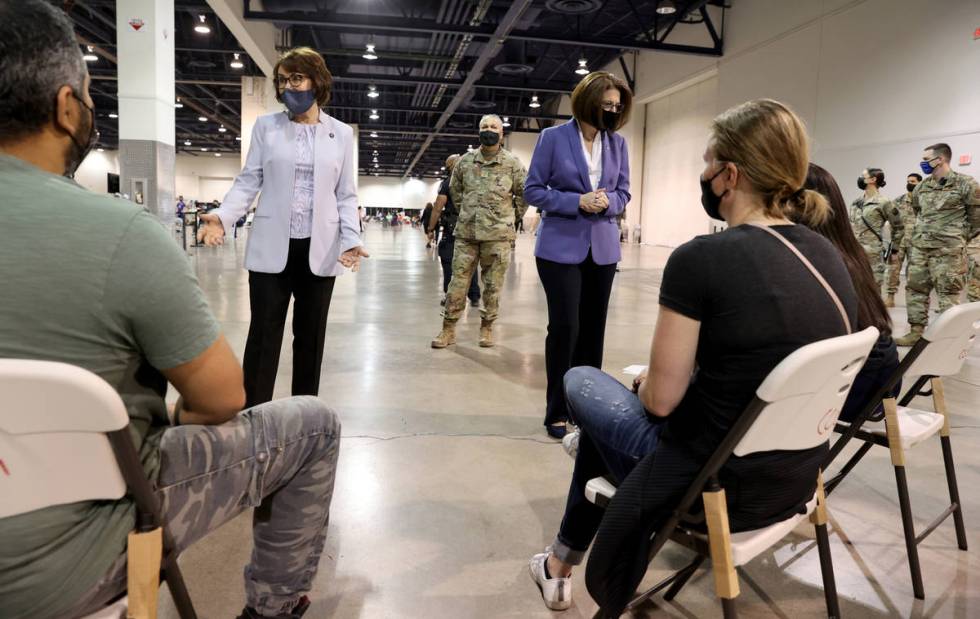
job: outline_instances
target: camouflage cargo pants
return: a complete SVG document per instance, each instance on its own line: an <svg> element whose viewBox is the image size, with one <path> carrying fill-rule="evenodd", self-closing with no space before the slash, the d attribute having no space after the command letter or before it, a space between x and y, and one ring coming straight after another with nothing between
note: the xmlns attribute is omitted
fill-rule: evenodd
<svg viewBox="0 0 980 619"><path fill-rule="evenodd" d="M923 249L911 246L909 259L907 289L907 308L909 325L927 326L931 291L935 289L939 302L940 313L959 303L967 268L967 261L965 253L962 248L948 249Z"/></svg>
<svg viewBox="0 0 980 619"><path fill-rule="evenodd" d="M886 293L889 295L896 295L900 280L901 269L908 255L907 247L902 247L894 251L890 258L887 266L888 270L888 275L886 283Z"/></svg>
<svg viewBox="0 0 980 619"><path fill-rule="evenodd" d="M884 280L884 276L886 265L883 263L880 252L880 248L873 248L863 247L864 250L871 266L875 279L879 289L879 295Z"/></svg>
<svg viewBox="0 0 980 619"><path fill-rule="evenodd" d="M324 544L339 450L340 424L338 417L323 402L309 395L269 402L240 413L235 419L219 426L186 425L165 430L160 442L161 464L156 488L165 523L179 550L183 550L244 511L254 508L252 558L244 573L247 604L264 615L275 615L291 608L300 596L310 590ZM126 562L123 554L101 581L80 601L72 615L89 613L125 590Z"/></svg>
<svg viewBox="0 0 980 619"><path fill-rule="evenodd" d="M980 247L975 247L972 242L967 250L968 264L967 298L968 302L973 302L980 301Z"/></svg>
<svg viewBox="0 0 980 619"><path fill-rule="evenodd" d="M483 285L483 307L481 314L484 321L492 322L498 317L499 298L509 264L512 248L511 241L480 241L461 239L457 237L455 242L452 277L447 293L444 317L448 322L456 322L465 309L466 295L474 271L479 263Z"/></svg>

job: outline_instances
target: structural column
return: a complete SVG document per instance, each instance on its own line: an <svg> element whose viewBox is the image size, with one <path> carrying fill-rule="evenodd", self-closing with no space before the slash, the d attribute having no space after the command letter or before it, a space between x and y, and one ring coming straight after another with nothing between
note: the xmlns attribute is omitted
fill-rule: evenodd
<svg viewBox="0 0 980 619"><path fill-rule="evenodd" d="M175 163L175 71L174 48L174 0L116 0L117 25L120 191L158 217L169 226L174 221Z"/></svg>

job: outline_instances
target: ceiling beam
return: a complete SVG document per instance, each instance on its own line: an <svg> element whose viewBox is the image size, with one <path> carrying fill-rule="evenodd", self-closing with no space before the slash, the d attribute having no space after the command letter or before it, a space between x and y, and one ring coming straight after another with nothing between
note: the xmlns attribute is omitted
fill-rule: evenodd
<svg viewBox="0 0 980 619"><path fill-rule="evenodd" d="M329 104L327 110L373 111L384 112L400 112L430 114L442 113L443 109L433 109L421 107L402 106L398 107L381 107L346 105ZM476 116L481 117L487 114L495 114L502 117L515 118L529 118L556 121L568 120L573 117L569 115L541 115L530 113L523 113L493 110L472 112L458 110L453 113L457 115ZM362 127L369 127L369 124L363 124Z"/></svg>
<svg viewBox="0 0 980 619"><path fill-rule="evenodd" d="M377 85L426 85L445 86L449 88L462 88L466 81L446 80L441 80L429 78L403 77L378 75L348 74L333 77L335 82L361 83ZM558 94L567 94L574 90L575 84L569 83L539 82L534 85L516 84L510 84L503 82L486 81L470 85L474 87L492 90L509 90L519 92ZM474 72L471 68L470 75Z"/></svg>
<svg viewBox="0 0 980 619"><path fill-rule="evenodd" d="M514 0L494 31L490 42L484 46L463 83L440 116L433 129L434 133L439 132L448 122L457 108L463 103L481 77L488 64L499 52L510 33L516 26L518 21L525 11L531 4L533 0ZM423 143L415 156L408 166L403 177L409 176L417 163L431 144L435 136L429 136Z"/></svg>

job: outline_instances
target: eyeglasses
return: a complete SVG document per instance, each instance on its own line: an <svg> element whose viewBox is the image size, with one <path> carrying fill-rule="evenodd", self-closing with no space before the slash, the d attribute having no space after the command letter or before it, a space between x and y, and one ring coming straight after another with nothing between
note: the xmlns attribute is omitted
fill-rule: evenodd
<svg viewBox="0 0 980 619"><path fill-rule="evenodd" d="M276 85L280 90L285 88L287 84L294 88L300 88L308 78L309 77L301 73L293 73L288 76L276 75Z"/></svg>
<svg viewBox="0 0 980 619"><path fill-rule="evenodd" d="M623 110L623 104L603 101L600 105L603 110L606 111L618 113Z"/></svg>

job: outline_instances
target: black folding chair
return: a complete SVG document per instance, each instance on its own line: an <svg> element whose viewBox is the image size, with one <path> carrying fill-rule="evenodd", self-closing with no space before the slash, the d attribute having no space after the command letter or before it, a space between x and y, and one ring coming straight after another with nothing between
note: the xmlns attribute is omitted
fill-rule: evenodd
<svg viewBox="0 0 980 619"><path fill-rule="evenodd" d="M814 494L805 500L806 510L774 524L757 529L735 533L730 530L724 489L719 482L719 472L730 457L777 450L796 451L811 449L828 441L854 378L866 360L878 335L878 330L872 327L861 332L812 343L793 352L774 368L756 391L756 395L692 482L678 504L652 537L648 560L652 560L670 538L698 554L690 564L632 600L625 609L629 610L669 586L665 599L671 600L688 581L707 558L711 559L716 592L721 601L724 617L736 617L735 600L740 593L736 568L746 563L782 539L808 516L815 528L828 616L840 616L826 524L827 520L822 477L818 475ZM587 482L586 497L604 508L615 497L616 489L607 479L600 477ZM623 608L600 608L595 617L618 617ZM703 502L703 514L696 503L699 497ZM593 567L591 556L586 577L590 581L589 571Z"/></svg>
<svg viewBox="0 0 980 619"><path fill-rule="evenodd" d="M894 470L914 596L924 600L924 589L917 546L944 521L953 515L958 548L967 551L967 542L950 441L949 414L945 399L942 377L959 374L980 329L980 302L956 306L943 313L927 328L922 337L910 350L886 382L869 400L851 423L838 422L837 430L842 436L834 443L824 467L824 471L851 440L856 438L864 442L856 453L845 463L840 472L826 483L827 493L831 493L875 444L889 449ZM922 532L917 535L912 514L905 465L905 451L939 433L950 503ZM905 376L918 376L899 402L887 396ZM915 397L932 395L935 412L913 409L908 406Z"/></svg>

